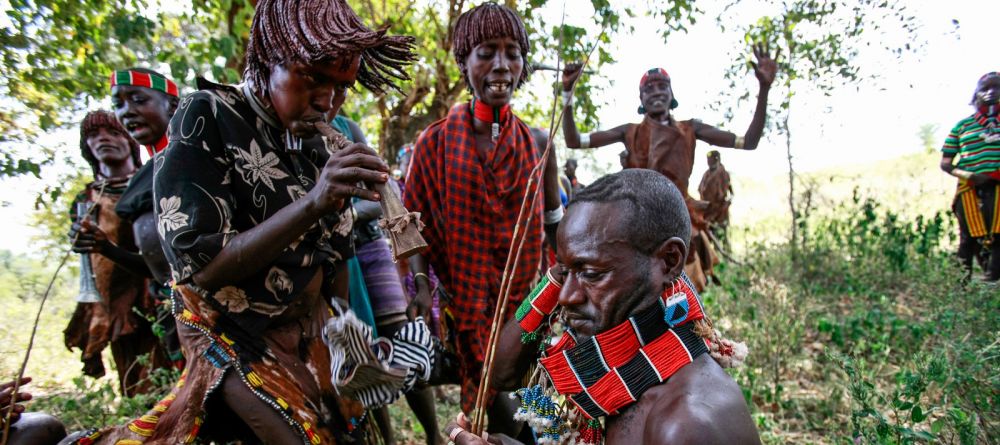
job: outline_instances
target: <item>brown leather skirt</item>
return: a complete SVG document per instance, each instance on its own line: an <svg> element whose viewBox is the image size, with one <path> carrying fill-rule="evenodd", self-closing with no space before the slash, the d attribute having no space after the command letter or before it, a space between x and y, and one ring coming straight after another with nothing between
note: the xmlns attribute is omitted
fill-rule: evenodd
<svg viewBox="0 0 1000 445"><path fill-rule="evenodd" d="M282 416L302 439L304 444L333 444L351 434L354 428L352 419L359 419L364 411L359 403L338 398L331 380L329 352L321 337L322 327L332 315L330 308L316 292L294 304L260 336L265 346L258 360L249 360L239 353L240 346L216 327L221 313L215 310L203 294L188 286L177 286L174 291L174 308L181 344L188 361L184 373L170 394L144 415L126 425L94 430L91 435L75 442L81 444L155 443L174 444L217 439L215 432L227 430L228 424L220 428L210 423L222 417L208 411L207 406L218 407L222 404L209 403L227 372L235 372L252 393Z"/></svg>

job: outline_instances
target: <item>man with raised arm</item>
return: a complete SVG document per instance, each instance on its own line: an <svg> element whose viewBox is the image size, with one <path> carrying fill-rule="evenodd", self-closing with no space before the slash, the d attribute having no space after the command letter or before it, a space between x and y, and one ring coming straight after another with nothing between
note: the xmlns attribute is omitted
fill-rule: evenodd
<svg viewBox="0 0 1000 445"><path fill-rule="evenodd" d="M777 65L765 46L756 46L753 51L757 60L753 67L760 86L754 115L747 131L741 136L692 119L678 122L670 112L678 106L669 74L663 68L653 68L644 73L639 84L639 97L641 104L638 110L644 117L641 123L628 123L610 129L580 134L572 113L572 87L582 72L581 64L568 64L563 74L563 86L564 104L567 108L563 123L566 145L570 148L594 148L622 142L628 151L626 159L627 168L643 168L657 171L672 181L686 198L694 229L692 250L696 252L711 252L698 244L702 242L698 232L706 228L700 212L692 206L693 201L688 194L688 184L692 172L696 142L700 140L714 146L750 150L756 149L765 126L768 92L777 72ZM704 284L704 276L711 273L712 259L691 255L688 259L687 271L699 288Z"/></svg>

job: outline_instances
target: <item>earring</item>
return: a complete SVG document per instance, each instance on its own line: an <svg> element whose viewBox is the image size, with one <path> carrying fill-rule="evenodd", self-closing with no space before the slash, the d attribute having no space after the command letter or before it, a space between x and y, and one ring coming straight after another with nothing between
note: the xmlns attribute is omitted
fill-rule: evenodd
<svg viewBox="0 0 1000 445"><path fill-rule="evenodd" d="M643 106L639 106L637 111L639 115L640 114L645 114L646 112L645 108Z"/></svg>
<svg viewBox="0 0 1000 445"><path fill-rule="evenodd" d="M691 309L688 300L689 286L682 276L678 276L671 284L670 292L665 292L661 301L664 309L664 320L671 328L677 326L686 321Z"/></svg>

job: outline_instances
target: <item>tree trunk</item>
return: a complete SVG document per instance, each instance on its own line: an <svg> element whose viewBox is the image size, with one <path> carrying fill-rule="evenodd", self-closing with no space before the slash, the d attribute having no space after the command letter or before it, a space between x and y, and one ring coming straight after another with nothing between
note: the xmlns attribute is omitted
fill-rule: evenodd
<svg viewBox="0 0 1000 445"><path fill-rule="evenodd" d="M786 97L787 105L783 120L785 136L788 167L788 178L789 182L788 203L791 214L791 241L792 257L794 261L797 254L798 234L798 213L795 200L795 174L793 162L792 147L792 137L789 124L791 112L791 89L789 84L788 92Z"/></svg>
<svg viewBox="0 0 1000 445"><path fill-rule="evenodd" d="M452 79L448 71L453 62L451 56L435 60L431 73L415 73L413 87L405 98L390 109L383 98L379 99L378 109L382 118L380 125L379 147L382 155L390 164L396 162L398 149L408 143L413 143L421 131L434 122L445 117L452 106L465 88L465 79ZM447 23L434 23L440 30L447 30L437 42L440 47L450 49L452 44L454 23L464 8L464 0L449 0ZM425 101L429 94L430 100L423 114L413 115L414 108Z"/></svg>

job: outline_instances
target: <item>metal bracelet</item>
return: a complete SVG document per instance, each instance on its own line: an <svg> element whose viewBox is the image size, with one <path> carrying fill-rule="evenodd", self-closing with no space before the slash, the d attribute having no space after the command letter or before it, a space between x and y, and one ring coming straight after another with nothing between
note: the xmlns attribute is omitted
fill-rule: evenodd
<svg viewBox="0 0 1000 445"><path fill-rule="evenodd" d="M745 138L742 136L737 136L735 139L734 144L734 148L739 149L743 149L745 145Z"/></svg>
<svg viewBox="0 0 1000 445"><path fill-rule="evenodd" d="M563 90L561 94L563 99L563 102L564 106L571 106L573 102L573 93L574 92L570 91Z"/></svg>

